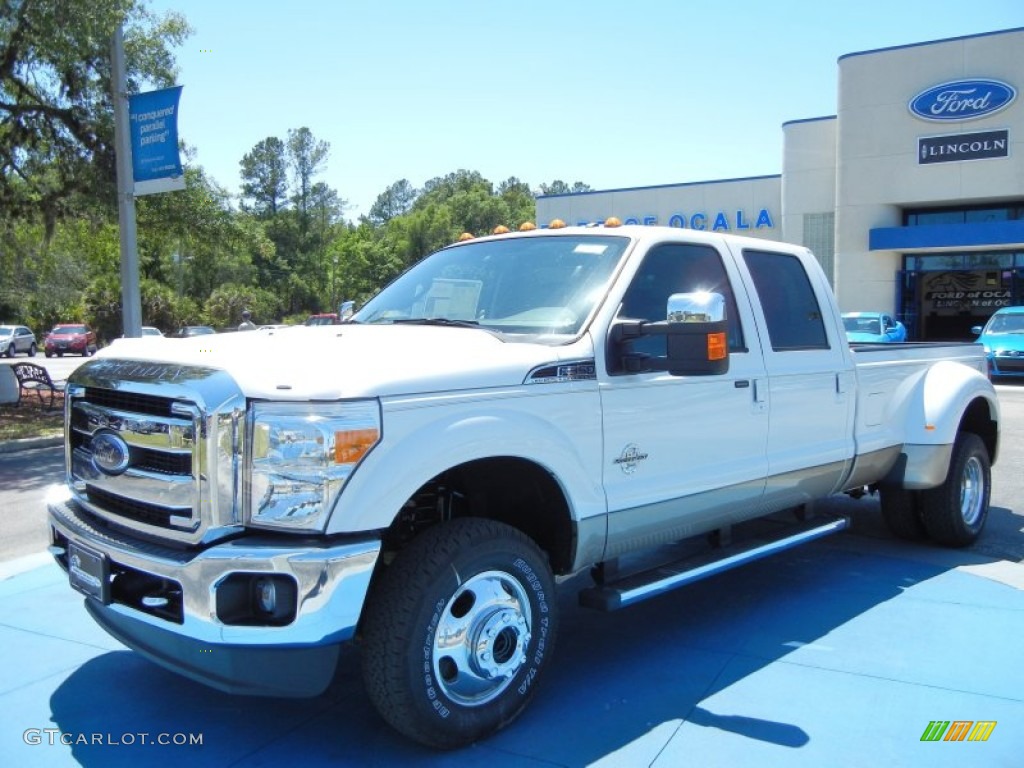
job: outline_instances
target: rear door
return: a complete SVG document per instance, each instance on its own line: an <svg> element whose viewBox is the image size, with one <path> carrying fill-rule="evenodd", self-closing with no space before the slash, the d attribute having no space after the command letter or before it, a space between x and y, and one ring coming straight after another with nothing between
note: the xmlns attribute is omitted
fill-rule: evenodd
<svg viewBox="0 0 1024 768"><path fill-rule="evenodd" d="M771 503L798 503L836 491L854 456L853 423L855 408L855 376L845 336L820 269L808 272L798 255L772 250L766 245L765 249L743 248L737 261L757 300L753 309L768 337L762 339L769 387L770 413L767 449L768 477L766 500Z"/></svg>

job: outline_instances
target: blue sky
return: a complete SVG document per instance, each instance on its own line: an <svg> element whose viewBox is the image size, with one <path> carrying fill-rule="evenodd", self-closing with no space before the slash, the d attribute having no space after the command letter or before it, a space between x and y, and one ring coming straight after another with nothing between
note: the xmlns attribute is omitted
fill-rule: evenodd
<svg viewBox="0 0 1024 768"><path fill-rule="evenodd" d="M196 160L220 185L237 194L240 158L262 139L304 126L332 146L326 172L320 177L351 204L344 215L353 221L392 182L406 177L417 188L430 178L461 169L476 170L496 184L513 175L535 187L558 178L606 189L781 173L782 122L836 113L836 61L842 54L1024 26L1024 5L1019 0L806 2L692 2L688 0L563 0L504 2L452 0L299 0L281 1L151 0L151 9L183 12L196 32L177 53L183 90L179 122L180 137L197 150Z"/></svg>

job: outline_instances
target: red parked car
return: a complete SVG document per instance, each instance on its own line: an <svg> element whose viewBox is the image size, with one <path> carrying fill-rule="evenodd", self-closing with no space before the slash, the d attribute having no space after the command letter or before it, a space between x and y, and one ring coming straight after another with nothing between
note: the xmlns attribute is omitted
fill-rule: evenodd
<svg viewBox="0 0 1024 768"><path fill-rule="evenodd" d="M95 353L98 349L96 333L84 324L59 324L54 327L45 340L45 357L51 357L55 354L59 357L66 353L75 353L88 357Z"/></svg>

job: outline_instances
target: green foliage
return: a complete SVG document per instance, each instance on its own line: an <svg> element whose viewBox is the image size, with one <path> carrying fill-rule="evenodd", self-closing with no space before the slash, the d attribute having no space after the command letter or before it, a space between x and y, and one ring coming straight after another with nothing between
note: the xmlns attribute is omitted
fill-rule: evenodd
<svg viewBox="0 0 1024 768"><path fill-rule="evenodd" d="M414 203L419 193L410 183L407 179L401 179L391 185L377 197L367 217L371 223L378 225L384 224L391 220L408 212Z"/></svg>
<svg viewBox="0 0 1024 768"><path fill-rule="evenodd" d="M204 315L208 323L219 328L228 328L236 326L242 321L241 314L243 310L249 310L252 315L252 321L258 325L277 322L281 309L280 300L271 292L257 287L229 283L216 288L207 300L204 307Z"/></svg>
<svg viewBox="0 0 1024 768"><path fill-rule="evenodd" d="M287 163L285 143L277 137L268 137L256 145L240 161L242 181L242 197L253 201L254 210L259 215L265 217L273 217L287 205Z"/></svg>
<svg viewBox="0 0 1024 768"><path fill-rule="evenodd" d="M590 186L577 180L572 186L561 180L555 180L549 184L541 183L539 190L539 194L544 195L552 195L575 194L591 191Z"/></svg>

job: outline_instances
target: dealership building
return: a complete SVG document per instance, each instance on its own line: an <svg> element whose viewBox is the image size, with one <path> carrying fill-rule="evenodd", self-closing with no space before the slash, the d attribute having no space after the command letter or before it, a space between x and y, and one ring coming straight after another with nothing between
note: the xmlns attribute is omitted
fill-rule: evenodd
<svg viewBox="0 0 1024 768"><path fill-rule="evenodd" d="M1024 304L1024 97L1024 28L843 55L838 62L837 115L789 121L783 125L782 174L548 196L537 199L537 217L542 223L558 218L572 224L598 222L613 215L626 223L667 225L799 243L811 248L832 280L842 310L894 312L907 326L911 339L969 339L971 326L982 324L998 307Z"/></svg>

